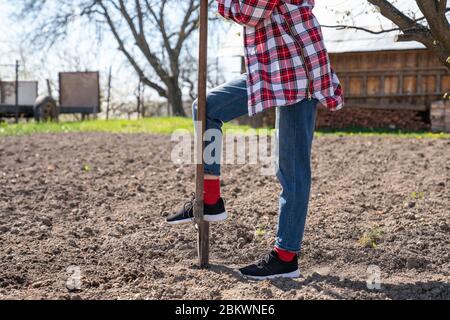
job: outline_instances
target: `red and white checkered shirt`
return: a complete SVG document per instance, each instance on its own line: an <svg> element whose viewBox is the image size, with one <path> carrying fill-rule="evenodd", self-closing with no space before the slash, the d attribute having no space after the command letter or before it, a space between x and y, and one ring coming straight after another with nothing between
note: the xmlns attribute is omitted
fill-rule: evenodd
<svg viewBox="0 0 450 320"><path fill-rule="evenodd" d="M219 14L225 18L230 19L244 26L244 40L248 79L249 114L253 115L268 108L295 104L305 98L316 98L332 112L341 109L344 103L343 92L338 78L331 67L329 56L324 44L321 28L312 11L314 7L314 0L217 0Z"/></svg>

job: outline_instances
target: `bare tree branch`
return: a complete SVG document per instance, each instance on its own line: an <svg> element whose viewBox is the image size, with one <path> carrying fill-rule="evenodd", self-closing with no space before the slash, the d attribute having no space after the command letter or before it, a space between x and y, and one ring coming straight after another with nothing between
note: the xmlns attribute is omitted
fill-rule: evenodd
<svg viewBox="0 0 450 320"><path fill-rule="evenodd" d="M50 1L22 0L19 20L26 16L32 21L40 24L32 34L36 41L31 41L38 47L51 47L55 43L66 38L72 23L84 18L86 22L99 26L100 34L105 31L110 33L118 44L118 49L124 56L143 83L156 91L159 95L168 99L175 115L185 115L182 98L182 87L188 84L187 77L192 77L192 83L198 74L180 66L186 61L187 45L191 37L198 28L198 17L199 0L79 0L75 2L67 0L59 0L58 10L48 10ZM167 21L167 17L171 10L178 10L181 18L176 21ZM211 5L214 0L208 1Z"/></svg>
<svg viewBox="0 0 450 320"><path fill-rule="evenodd" d="M366 0L371 4L386 18L395 24L398 27L382 30L373 30L369 28L359 26L337 25L327 25L322 27L328 28L345 29L352 29L359 30L373 34L380 34L397 31L401 33L395 37L395 41L416 41L421 43L434 53L444 65L450 68L450 31L449 22L446 15L450 10L447 6L447 0L416 0L419 9L423 15L421 18L415 19L410 17L405 13L398 9L391 1L385 0Z"/></svg>

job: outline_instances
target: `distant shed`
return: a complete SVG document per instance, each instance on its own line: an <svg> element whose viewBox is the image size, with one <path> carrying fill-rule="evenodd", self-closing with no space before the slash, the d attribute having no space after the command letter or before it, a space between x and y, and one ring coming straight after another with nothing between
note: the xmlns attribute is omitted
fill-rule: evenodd
<svg viewBox="0 0 450 320"><path fill-rule="evenodd" d="M395 36L398 32L380 34L376 35L350 29L340 30L329 29L324 32L327 40L327 47L334 67L343 85L346 95L346 107L393 109L424 111L429 110L431 102L442 99L444 93L450 91L450 74L447 68L428 50L422 44L415 42L395 42Z"/></svg>

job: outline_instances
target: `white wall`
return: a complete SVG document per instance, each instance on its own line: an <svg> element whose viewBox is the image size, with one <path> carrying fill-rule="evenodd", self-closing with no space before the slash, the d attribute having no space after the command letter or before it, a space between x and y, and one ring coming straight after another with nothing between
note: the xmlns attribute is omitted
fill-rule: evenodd
<svg viewBox="0 0 450 320"><path fill-rule="evenodd" d="M34 105L37 97L37 86L38 86L37 82L19 82L19 105ZM1 82L2 91L0 89L0 103L8 105L15 105L15 82Z"/></svg>

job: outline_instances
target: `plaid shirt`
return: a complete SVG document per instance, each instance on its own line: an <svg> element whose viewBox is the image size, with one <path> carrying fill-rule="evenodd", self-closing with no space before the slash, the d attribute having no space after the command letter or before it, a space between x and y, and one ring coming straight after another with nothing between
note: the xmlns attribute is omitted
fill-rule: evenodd
<svg viewBox="0 0 450 320"><path fill-rule="evenodd" d="M266 109L277 106L292 105L305 98L315 98L332 112L341 109L344 101L343 92L338 79L331 66L328 54L324 44L321 28L312 11L314 7L314 0L216 0L218 4L218 10L220 15L237 23L244 26L244 40L248 79L249 112L251 116Z"/></svg>

